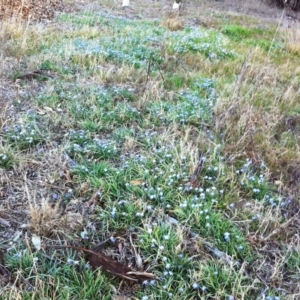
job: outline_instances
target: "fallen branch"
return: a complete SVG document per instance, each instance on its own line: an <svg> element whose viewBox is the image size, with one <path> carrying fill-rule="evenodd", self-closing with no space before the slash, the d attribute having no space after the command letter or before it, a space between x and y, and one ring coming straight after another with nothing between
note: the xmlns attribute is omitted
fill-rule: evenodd
<svg viewBox="0 0 300 300"><path fill-rule="evenodd" d="M48 245L48 247L59 249L64 248L68 248L83 252L89 254L87 260L92 268L95 269L100 268L107 272L119 277L132 281L141 283L145 280L151 280L156 279L155 275L151 273L136 271L129 267L121 263L102 253L96 251L74 246L64 245Z"/></svg>

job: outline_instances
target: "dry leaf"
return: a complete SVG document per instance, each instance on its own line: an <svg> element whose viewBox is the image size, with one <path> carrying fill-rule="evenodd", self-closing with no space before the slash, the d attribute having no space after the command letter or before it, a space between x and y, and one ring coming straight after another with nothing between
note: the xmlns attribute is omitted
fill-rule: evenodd
<svg viewBox="0 0 300 300"><path fill-rule="evenodd" d="M106 271L114 275L133 281L138 282L138 278L134 276L127 275L127 273L132 271L132 269L125 265L115 260L110 257L103 254L92 251L93 252L87 252L90 254L88 258L89 263L93 269L96 269L100 267L105 271Z"/></svg>
<svg viewBox="0 0 300 300"><path fill-rule="evenodd" d="M276 180L274 183L276 184L274 185L281 186L283 185L283 182L279 180Z"/></svg>
<svg viewBox="0 0 300 300"><path fill-rule="evenodd" d="M143 181L140 179L136 179L131 181L130 180L130 184L134 186L142 185Z"/></svg>
<svg viewBox="0 0 300 300"><path fill-rule="evenodd" d="M6 227L10 227L10 223L4 219L2 218L0 218L0 224L6 226Z"/></svg>
<svg viewBox="0 0 300 300"><path fill-rule="evenodd" d="M102 191L102 186L95 192L94 193L90 199L90 200L85 203L85 207L88 207L89 208L89 212L92 212L93 211L96 204L99 198L99 200L101 199Z"/></svg>
<svg viewBox="0 0 300 300"><path fill-rule="evenodd" d="M38 114L43 115L47 114L49 112L53 112L53 109L49 107L45 106L44 105L43 109L39 109L37 112ZM50 183L54 183L52 182L50 181Z"/></svg>
<svg viewBox="0 0 300 300"><path fill-rule="evenodd" d="M37 250L40 250L41 248L41 238L38 236L34 234L33 233L32 239L31 239L34 246Z"/></svg>
<svg viewBox="0 0 300 300"><path fill-rule="evenodd" d="M88 259L87 259L90 265L93 269L102 268L103 270L121 278L136 282L142 282L148 279L156 279L155 275L151 273L141 272L136 271L125 265L102 253L99 253L95 251L79 247L62 245L61 246L57 245L50 245L47 247L60 248L70 248L75 250L82 251L85 253L89 254Z"/></svg>
<svg viewBox="0 0 300 300"><path fill-rule="evenodd" d="M49 112L53 112L53 109L51 107L45 106L44 105L44 109Z"/></svg>
<svg viewBox="0 0 300 300"><path fill-rule="evenodd" d="M19 231L15 232L13 240L13 242L17 242L18 240L22 235L23 231Z"/></svg>
<svg viewBox="0 0 300 300"><path fill-rule="evenodd" d="M155 275L151 273L143 272L135 271L131 271L126 273L128 275L134 275L138 277L143 278L143 282L145 280L151 280L156 279Z"/></svg>
<svg viewBox="0 0 300 300"><path fill-rule="evenodd" d="M46 112L42 110L38 110L37 113L40 115L45 115L46 113Z"/></svg>
<svg viewBox="0 0 300 300"><path fill-rule="evenodd" d="M119 253L122 253L123 247L123 243L118 243L117 245Z"/></svg>
<svg viewBox="0 0 300 300"><path fill-rule="evenodd" d="M129 237L129 238L131 246L132 246L134 253L135 257L136 265L139 270L142 268L143 264L141 256L139 255L134 245L132 240L132 236L131 231Z"/></svg>

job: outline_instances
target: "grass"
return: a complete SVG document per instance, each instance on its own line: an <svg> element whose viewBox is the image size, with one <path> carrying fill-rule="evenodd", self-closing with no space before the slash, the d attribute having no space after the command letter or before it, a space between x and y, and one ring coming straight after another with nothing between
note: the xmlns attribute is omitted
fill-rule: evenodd
<svg viewBox="0 0 300 300"><path fill-rule="evenodd" d="M13 281L0 290L0 299L114 299L118 296L128 299L278 299L295 299L299 293L299 243L295 234L299 228L298 219L299 198L297 187L299 177L298 74L296 44L291 48L291 38L284 40L285 32L277 31L272 24L267 30L242 25L240 20L231 24L225 19L220 29L184 26L181 19L169 20L133 19L97 12L78 12L60 15L54 24L46 28L38 24L3 22L0 35L2 57L10 58L11 62L0 74L11 86L18 84L18 94L0 114L0 163L1 173L0 197L5 193L16 200L1 204L1 217L11 215L12 230L1 236L1 246L5 251L5 267L11 272ZM155 274L158 280L146 280L141 284L130 284L99 269L92 270L82 253L71 250L50 248L46 245L67 243L89 248L108 239L104 253L136 269L141 266ZM42 69L48 80L16 79L22 73ZM31 242L32 233L42 238L42 250L37 250ZM16 237L21 228L25 236ZM97 191L97 201L91 196Z"/></svg>

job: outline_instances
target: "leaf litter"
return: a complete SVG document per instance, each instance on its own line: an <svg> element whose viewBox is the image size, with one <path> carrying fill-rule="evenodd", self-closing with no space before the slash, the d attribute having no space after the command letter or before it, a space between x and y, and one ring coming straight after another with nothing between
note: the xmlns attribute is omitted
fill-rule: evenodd
<svg viewBox="0 0 300 300"><path fill-rule="evenodd" d="M132 243L131 233L129 233L129 237L132 249L134 254L134 258L136 262L136 266L138 270L136 270L129 266L99 251L110 241L113 236L109 239L102 243L97 245L93 249L88 249L81 247L74 246L68 245L47 245L46 248L54 248L59 249L68 248L80 251L87 255L86 259L89 264L93 270L100 268L114 276L117 276L123 279L135 282L141 283L146 280L157 280L156 276L152 273L142 271L143 267L143 263L141 258L136 249Z"/></svg>

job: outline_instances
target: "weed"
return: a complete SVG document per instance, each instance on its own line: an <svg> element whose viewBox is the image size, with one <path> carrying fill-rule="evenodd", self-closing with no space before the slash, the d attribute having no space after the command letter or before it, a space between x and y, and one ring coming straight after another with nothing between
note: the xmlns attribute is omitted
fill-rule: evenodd
<svg viewBox="0 0 300 300"><path fill-rule="evenodd" d="M13 153L10 149L6 148L3 147L2 150L0 146L0 167L3 168L7 169L13 166L15 159L12 153Z"/></svg>
<svg viewBox="0 0 300 300"><path fill-rule="evenodd" d="M171 40L170 51L176 53L184 54L189 52L196 53L201 53L206 57L212 60L219 59L231 58L235 56L234 51L226 49L226 41L223 36L207 31L201 31L197 28L187 28L181 32L176 32L171 34Z"/></svg>
<svg viewBox="0 0 300 300"><path fill-rule="evenodd" d="M20 149L24 149L36 144L46 139L46 135L43 131L43 129L38 122L28 120L28 122L23 124L16 124L10 127L8 126L4 128L5 136L11 143L13 145Z"/></svg>

